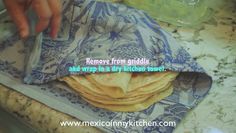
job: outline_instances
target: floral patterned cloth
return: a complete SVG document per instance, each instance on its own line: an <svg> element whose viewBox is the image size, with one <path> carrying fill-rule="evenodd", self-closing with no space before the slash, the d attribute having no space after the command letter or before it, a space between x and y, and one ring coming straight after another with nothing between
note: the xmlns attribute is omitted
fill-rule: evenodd
<svg viewBox="0 0 236 133"><path fill-rule="evenodd" d="M203 68L198 65L184 49L178 45L174 39L158 25L155 21L142 11L122 5L93 1L95 0L78 0L70 1L64 0L63 5L63 18L62 27L59 36L56 40L51 40L48 36L47 31L36 38L32 37L23 44L17 36L14 26L7 21L7 17L1 18L0 25L9 28L1 29L4 34L0 39L0 83L5 85L45 104L52 108L71 115L81 120L125 121L133 120L162 121L174 121L178 124L188 111L197 105L207 94L211 86L211 78L204 72ZM128 113L112 112L91 106L63 84L55 80L57 78L70 75L69 66L84 66L86 58L92 58L97 59L106 59L117 58L124 59L145 58L150 60L152 66L163 66L169 70L181 72L174 84L174 93L170 96L160 102L153 105L144 111ZM174 127L158 127L153 126L149 127L97 127L107 132L146 132L169 133L173 131ZM29 60L28 56L34 56L33 60ZM28 85L23 83L36 84L34 85ZM35 51L29 53L26 51ZM24 69L26 64L26 71Z"/></svg>
<svg viewBox="0 0 236 133"><path fill-rule="evenodd" d="M54 80L59 77L65 76L70 74L69 69L70 66L84 66L86 58L101 59L107 59L111 60L111 58L122 59L126 59L145 58L150 60L150 66L164 66L166 69L175 71L200 72L205 72L190 56L184 49L177 44L175 40L144 12L122 5L98 2L88 0L86 1L76 0L74 7L67 7L64 11L64 16L62 30L63 34L68 34L68 39L63 36L58 38L57 41L49 39L44 39L40 45L42 49L40 59L37 65L33 66L31 73L27 73L25 80L28 83L35 83L39 84ZM35 44L31 41L28 41L29 45ZM71 12L71 8L74 8L74 12Z"/></svg>

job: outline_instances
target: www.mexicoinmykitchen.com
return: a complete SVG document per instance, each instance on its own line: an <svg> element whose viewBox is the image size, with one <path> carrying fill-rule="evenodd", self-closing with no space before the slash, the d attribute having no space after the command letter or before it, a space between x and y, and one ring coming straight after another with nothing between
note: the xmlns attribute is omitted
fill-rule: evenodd
<svg viewBox="0 0 236 133"><path fill-rule="evenodd" d="M100 126L104 127L107 126L107 127L112 126L121 126L126 128L132 126L132 127L137 126L143 127L144 126L152 126L165 127L169 126L170 127L174 127L176 126L176 122L174 121L158 121L160 122L152 121L147 121L143 120L137 121L130 121L132 120L126 121L104 121L98 120L100 121L64 121L60 122L60 126L66 127L81 126L95 126L99 127Z"/></svg>

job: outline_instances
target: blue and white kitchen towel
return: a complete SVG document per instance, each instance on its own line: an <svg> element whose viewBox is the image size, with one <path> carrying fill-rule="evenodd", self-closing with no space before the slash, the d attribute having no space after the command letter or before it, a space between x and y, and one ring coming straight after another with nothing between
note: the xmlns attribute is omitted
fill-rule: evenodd
<svg viewBox="0 0 236 133"><path fill-rule="evenodd" d="M211 78L204 72L203 68L199 66L183 48L179 46L173 38L158 25L155 21L142 11L122 5L93 1L95 0L63 0L63 23L57 40L51 40L48 36L47 31L39 38L35 39L34 37L29 38L26 42L22 42L18 37L13 24L5 17L0 18L1 33L0 42L0 83L38 101L47 105L50 107L75 117L81 120L92 121L100 120L105 121L136 121L140 120L153 121L174 121L178 124L186 113L204 98L210 89L212 82ZM126 59L145 58L150 60L152 66L163 66L169 70L181 72L174 83L174 91L172 95L143 111L129 113L113 112L91 106L65 85L54 79L61 77L70 75L69 68L71 66L85 65L85 60L92 57L94 59L109 59L113 58L122 59ZM108 132L126 133L133 132L147 133L145 132L170 133L173 131L174 127L154 127L97 127ZM35 49L35 55L39 55L38 59L36 58L27 64L29 49L35 48L34 45L37 45L41 48ZM24 71L25 65L30 69ZM40 39L42 41L34 41ZM28 85L24 83L34 84Z"/></svg>

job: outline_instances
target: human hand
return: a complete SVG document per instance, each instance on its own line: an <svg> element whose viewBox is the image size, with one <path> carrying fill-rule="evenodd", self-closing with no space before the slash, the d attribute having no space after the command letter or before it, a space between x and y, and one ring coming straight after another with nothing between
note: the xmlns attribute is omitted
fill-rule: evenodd
<svg viewBox="0 0 236 133"><path fill-rule="evenodd" d="M38 17L38 21L36 26L35 29L37 33L41 32L47 28L49 25L50 29L50 35L52 38L56 38L58 32L60 27L61 21L61 4L60 0L3 0L5 4L5 6L8 12L17 26L21 37L25 38L29 36L29 21L26 15L26 11L30 6L34 10Z"/></svg>

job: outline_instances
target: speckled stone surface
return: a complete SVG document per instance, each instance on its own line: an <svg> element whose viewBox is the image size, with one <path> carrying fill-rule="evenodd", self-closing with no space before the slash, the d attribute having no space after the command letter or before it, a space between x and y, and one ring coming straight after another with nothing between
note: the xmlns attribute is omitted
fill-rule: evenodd
<svg viewBox="0 0 236 133"><path fill-rule="evenodd" d="M212 19L202 25L195 28L188 28L176 27L165 23L161 23L161 26L172 34L179 42L206 70L213 78L214 81L210 93L197 107L190 112L176 129L174 133L235 133L236 131L236 89L236 33L235 35L236 27L236 0L228 0L221 9L216 11L216 13ZM75 120L74 118L51 109L48 107L11 90L11 89L1 86L0 89L0 105L5 109L24 120L25 120L40 132L51 132L66 133L68 132L73 133L82 132L80 133L89 132L93 133L101 131L91 127L63 128L59 126L59 121L64 120Z"/></svg>
<svg viewBox="0 0 236 133"><path fill-rule="evenodd" d="M194 109L190 112L176 129L174 133L235 133L236 131L236 87L236 20L236 1L231 0L231 1L228 0L222 8L216 12L215 16L211 20L196 28L191 29L176 27L163 23L162 27L168 30L179 42L206 70L213 78L213 83L212 88L208 96Z"/></svg>
<svg viewBox="0 0 236 133"><path fill-rule="evenodd" d="M64 127L60 126L60 122L63 121L78 121L78 120L70 116L54 110L50 108L45 105L38 102L27 97L4 86L0 85L0 106L4 108L4 109L18 118L24 121L34 129L40 133L101 133L101 131L93 127Z"/></svg>

